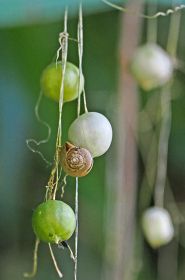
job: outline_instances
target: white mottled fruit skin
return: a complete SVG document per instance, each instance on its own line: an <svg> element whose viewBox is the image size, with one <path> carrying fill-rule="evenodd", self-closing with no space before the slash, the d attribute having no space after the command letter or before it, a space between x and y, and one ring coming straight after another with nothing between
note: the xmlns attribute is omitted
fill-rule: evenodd
<svg viewBox="0 0 185 280"><path fill-rule="evenodd" d="M172 223L171 218L167 210L164 209L159 207L152 207L150 208L144 212L142 219L142 225L144 234L148 242L153 248L157 248L170 242L174 235L174 228Z"/></svg>
<svg viewBox="0 0 185 280"><path fill-rule="evenodd" d="M71 125L68 132L68 137L71 142L76 146L83 147L81 148L86 148L91 153L92 157L96 157L100 156L106 152L109 148L112 141L112 128L110 123L107 118L103 115L99 113L95 112L89 112L83 114L76 119Z"/></svg>
<svg viewBox="0 0 185 280"><path fill-rule="evenodd" d="M171 78L173 74L173 64L172 60L168 54L159 46L155 44L151 43L148 43L138 48L133 58L131 65L131 70L135 78L138 82L141 87L145 90L151 90L155 88L163 85L168 82Z"/></svg>

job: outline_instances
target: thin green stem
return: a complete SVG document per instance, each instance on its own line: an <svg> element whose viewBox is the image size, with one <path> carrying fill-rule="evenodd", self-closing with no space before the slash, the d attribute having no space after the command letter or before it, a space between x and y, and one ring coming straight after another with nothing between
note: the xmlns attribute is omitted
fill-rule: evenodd
<svg viewBox="0 0 185 280"><path fill-rule="evenodd" d="M88 113L87 105L86 96L85 89L83 89L83 95L84 107L85 113Z"/></svg>
<svg viewBox="0 0 185 280"><path fill-rule="evenodd" d="M157 174L155 188L155 205L163 207L164 201L164 194L166 182L167 170L168 149L169 139L171 128L171 113L172 115L171 108L171 87L172 81L162 89L161 98L161 104L162 118L161 129L159 139L158 155L157 166ZM181 14L171 15L171 20L170 24L168 40L167 45L167 50L171 55L175 57L177 49L179 33Z"/></svg>
<svg viewBox="0 0 185 280"><path fill-rule="evenodd" d="M76 177L76 185L75 200L75 211L76 223L75 238L75 260L74 275L74 279L77 280L77 274L78 258L78 225L79 227L78 220L78 203L79 205L78 198L78 177Z"/></svg>
<svg viewBox="0 0 185 280"><path fill-rule="evenodd" d="M78 29L77 31L78 41L78 45L79 65L79 75L78 92L78 96L77 113L77 117L81 116L80 115L81 103L80 88L82 81L83 75L82 68L83 48L83 18L82 9L82 5L80 2L79 11ZM76 221L75 240L75 258L74 275L74 279L77 280L77 276L78 256L78 203L79 205L78 198L78 177L76 177L75 198L75 213ZM85 110L87 110L87 108L85 94L84 87L83 89Z"/></svg>
<svg viewBox="0 0 185 280"><path fill-rule="evenodd" d="M169 84L163 88L161 94L161 108L162 120L160 133L159 140L158 149L157 170L157 174L155 186L155 205L161 207L163 207L164 201L164 193L166 182L167 167L168 149L169 139L171 128L171 84Z"/></svg>
<svg viewBox="0 0 185 280"><path fill-rule="evenodd" d="M80 91L83 80L82 62L83 56L83 19L82 10L82 6L80 3L79 12L78 30L77 32L78 42L78 46L79 64L79 75L78 92L78 101L77 112L77 116L81 115L80 114L81 106L81 93ZM84 84L82 89L83 95L84 106L85 112L88 112L86 99L86 95L84 87ZM85 85L85 82L84 83Z"/></svg>
<svg viewBox="0 0 185 280"><path fill-rule="evenodd" d="M173 57L177 56L176 55L178 43L179 36L180 24L181 18L181 14L180 12L176 14L171 16L170 26L169 29L169 33L167 45L167 52Z"/></svg>
<svg viewBox="0 0 185 280"><path fill-rule="evenodd" d="M80 115L81 99L80 93L81 95L80 88L82 80L82 74L83 76L82 70L82 66L83 48L83 21L82 12L82 8L81 3L79 9L79 14L78 29L77 33L78 39L78 46L79 64L79 74L78 91L78 101L77 112L77 116L79 116Z"/></svg>
<svg viewBox="0 0 185 280"><path fill-rule="evenodd" d="M38 238L37 238L35 242L34 250L33 255L33 265L32 272L30 273L24 273L23 277L24 276L26 278L32 278L36 275L37 271L38 263L38 249L40 241Z"/></svg>

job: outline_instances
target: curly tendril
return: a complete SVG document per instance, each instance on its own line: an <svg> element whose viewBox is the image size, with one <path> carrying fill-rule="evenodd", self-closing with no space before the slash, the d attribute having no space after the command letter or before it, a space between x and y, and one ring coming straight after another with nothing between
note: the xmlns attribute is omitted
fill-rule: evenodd
<svg viewBox="0 0 185 280"><path fill-rule="evenodd" d="M158 12L153 15L140 14L139 16L146 19L155 19L161 16L163 17L168 16L168 15L173 14L183 9L185 9L185 5L181 4L182 5L177 6L172 9L169 9L164 12L160 11ZM126 8L122 7L107 0L102 0L102 2L103 2L109 6L116 9L126 13L135 14L137 13L134 11L129 10Z"/></svg>

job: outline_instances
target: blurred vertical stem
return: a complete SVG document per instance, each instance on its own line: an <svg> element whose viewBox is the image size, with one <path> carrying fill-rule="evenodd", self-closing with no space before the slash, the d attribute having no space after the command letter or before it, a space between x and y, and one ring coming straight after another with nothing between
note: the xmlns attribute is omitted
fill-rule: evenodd
<svg viewBox="0 0 185 280"><path fill-rule="evenodd" d="M155 205L161 207L163 207L164 201L164 191L166 183L167 164L168 150L168 146L171 127L171 103L170 105L171 99L171 83L170 83L164 87L161 92L161 112L162 120L159 139L158 149L157 170L156 180L154 193L155 199Z"/></svg>
<svg viewBox="0 0 185 280"><path fill-rule="evenodd" d="M117 137L117 185L115 189L116 203L115 207L114 238L114 245L113 268L112 275L109 276L109 279L119 280L123 279L128 280L132 279L131 273L133 261L133 247L134 241L135 219L136 194L137 192L137 154L136 135L137 125L138 105L137 90L135 82L129 72L129 63L137 47L140 33L141 18L140 16L142 8L142 1L135 0L128 2L126 9L136 11L135 14L126 13L121 15L121 27L119 51L120 65L119 93L118 98L118 104Z"/></svg>
<svg viewBox="0 0 185 280"><path fill-rule="evenodd" d="M161 129L159 139L158 157L157 166L157 175L155 189L155 205L163 207L164 203L164 194L167 178L167 169L168 151L169 139L171 128L171 120L172 116L171 107L171 87L173 80L168 85L164 87L161 93L161 102L162 118ZM167 279L171 279L175 280L178 276L177 272L178 258L178 242L174 240L167 250L161 249L159 250L158 265L158 280ZM167 51L174 59L176 56L177 48L178 44L179 32L180 27L181 13L179 12L171 16L167 46ZM166 270L166 266L170 267ZM178 225L176 228L178 232ZM168 256L171 255L171 258Z"/></svg>
<svg viewBox="0 0 185 280"><path fill-rule="evenodd" d="M145 146L143 146L141 139L138 139L138 144L140 152L144 162L145 168L144 176L143 177L139 194L139 213L141 213L145 208L149 206L153 192L155 179L156 167L155 161L156 163L157 140L157 136L155 131L154 128L151 134L151 142L150 149L147 149L147 152ZM153 43L156 44L157 42L158 25L157 18L150 20L147 21L147 42ZM153 4L149 3L148 4L148 14L155 14L157 11L157 5L156 0ZM153 126L152 122L150 126ZM152 121L148 119L150 122Z"/></svg>
<svg viewBox="0 0 185 280"><path fill-rule="evenodd" d="M161 95L161 112L162 118L161 129L159 139L158 155L157 166L157 174L155 188L155 205L163 207L164 199L164 191L166 183L167 169L168 149L169 139L171 128L171 89L172 81L166 85L162 90ZM167 52L171 55L173 59L176 55L179 33L180 22L181 16L180 12L171 16L167 46Z"/></svg>
<svg viewBox="0 0 185 280"><path fill-rule="evenodd" d="M157 17L156 19L150 20L147 21L147 41L151 43L156 43L157 41L157 26L158 28L157 21ZM154 0L153 2L155 3L148 3L148 15L152 14L156 14L157 10L157 4Z"/></svg>

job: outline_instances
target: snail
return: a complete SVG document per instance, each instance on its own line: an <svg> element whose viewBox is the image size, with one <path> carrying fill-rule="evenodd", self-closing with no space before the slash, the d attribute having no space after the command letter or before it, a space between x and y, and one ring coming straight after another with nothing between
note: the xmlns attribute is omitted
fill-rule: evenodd
<svg viewBox="0 0 185 280"><path fill-rule="evenodd" d="M61 84L62 76L62 66L61 62L57 62L57 65L56 63L52 63L45 68L42 74L41 79L41 88L44 94L48 97L58 102L59 101ZM67 61L66 66L65 72L64 87L64 92L63 101L66 102L72 101L78 97L78 92L82 93L82 92L84 85L84 78L82 74L81 81L81 82L79 90L78 91L79 77L79 69L73 64Z"/></svg>
<svg viewBox="0 0 185 280"><path fill-rule="evenodd" d="M144 212L142 219L142 225L144 234L148 242L153 248L157 248L170 242L174 235L174 228L172 223L171 218L167 210L164 209L159 207L151 207Z"/></svg>
<svg viewBox="0 0 185 280"><path fill-rule="evenodd" d="M100 156L106 152L109 148L112 140L112 128L110 123L108 119L103 115L99 113L95 112L89 112L83 114L76 119L71 125L68 132L68 137L71 143L72 143L76 146L78 146L82 147L86 149L91 153L92 157L96 157Z"/></svg>
<svg viewBox="0 0 185 280"><path fill-rule="evenodd" d="M90 153L87 149L79 147L77 147L72 144L68 142L66 142L62 148L61 151L61 164L63 168L64 171L69 175L75 177L81 177L85 176L89 173L92 168L93 164L93 159Z"/></svg>
<svg viewBox="0 0 185 280"><path fill-rule="evenodd" d="M173 62L171 58L161 47L156 44L151 43L147 43L137 49L131 63L131 71L133 75L141 87L145 90L151 90L158 87L162 86L168 82L172 77L174 67Z"/></svg>

